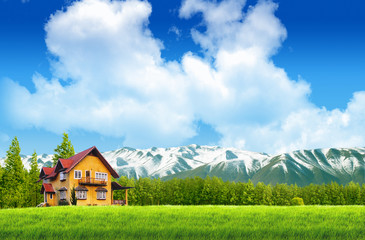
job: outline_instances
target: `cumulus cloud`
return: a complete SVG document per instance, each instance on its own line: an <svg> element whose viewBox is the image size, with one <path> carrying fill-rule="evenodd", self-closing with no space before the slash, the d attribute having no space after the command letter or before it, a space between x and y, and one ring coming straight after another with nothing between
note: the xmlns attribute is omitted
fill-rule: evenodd
<svg viewBox="0 0 365 240"><path fill-rule="evenodd" d="M54 13L45 27L47 48L54 57L52 61L53 79L46 79L38 73L33 75L34 92L9 79L4 87L8 113L18 126L43 128L58 133L68 129L81 129L106 135L125 138L124 144L137 147L177 145L196 135L195 122L201 121L210 125L223 136L219 144L272 153L302 148L333 146L355 146L364 144L365 140L362 136L365 130L361 123L364 119L365 93L356 93L345 111L335 110L331 111L314 106L308 99L310 87L306 81L289 79L284 69L278 68L270 59L279 49L287 34L285 28L275 14L278 5L270 1L261 1L244 11L246 1L240 0L211 1L201 0L184 0L178 15L186 19L201 13L202 23L191 30L192 39L206 52L202 58L191 52L185 54L180 62L166 60L160 57L164 42L155 38L147 25L152 9L148 2L135 0L121 1L97 0L76 1L65 10Z"/></svg>
<svg viewBox="0 0 365 240"><path fill-rule="evenodd" d="M117 1L89 0L74 3L64 12L60 11L52 15L45 28L47 33L46 40L48 49L56 58L52 63L55 79L48 80L38 74L34 74L33 81L35 88L35 93L31 93L25 88L14 82L8 82L9 96L17 99L9 102L9 110L19 126L35 126L59 133L66 129L79 128L111 136L125 136L127 145L144 145L152 142L157 145L168 143L177 144L195 133L192 121L193 113L186 109L186 100L184 94L184 82L179 75L181 71L177 63L171 62L165 63L160 56L162 43L153 37L147 26L149 16L151 12L151 5L143 1L129 1L123 2Z"/></svg>

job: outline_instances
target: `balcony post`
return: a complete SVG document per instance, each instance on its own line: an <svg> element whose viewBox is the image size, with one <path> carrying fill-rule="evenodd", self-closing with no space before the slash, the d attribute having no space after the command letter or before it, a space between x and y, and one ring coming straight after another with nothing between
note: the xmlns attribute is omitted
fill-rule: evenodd
<svg viewBox="0 0 365 240"><path fill-rule="evenodd" d="M127 207L128 203L128 189L125 189L125 204Z"/></svg>
<svg viewBox="0 0 365 240"><path fill-rule="evenodd" d="M113 196L113 192L115 191L111 190L111 205L115 204L114 203Z"/></svg>

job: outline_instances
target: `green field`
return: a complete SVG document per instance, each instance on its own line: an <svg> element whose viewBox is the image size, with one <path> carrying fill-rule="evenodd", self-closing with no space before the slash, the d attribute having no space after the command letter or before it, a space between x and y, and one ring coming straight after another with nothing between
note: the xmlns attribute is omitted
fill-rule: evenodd
<svg viewBox="0 0 365 240"><path fill-rule="evenodd" d="M308 206L288 207L266 206L155 206L139 207L135 206L123 207L114 206L106 207L71 207L64 207L7 209L0 210L0 239L365 239L365 208L361 206Z"/></svg>

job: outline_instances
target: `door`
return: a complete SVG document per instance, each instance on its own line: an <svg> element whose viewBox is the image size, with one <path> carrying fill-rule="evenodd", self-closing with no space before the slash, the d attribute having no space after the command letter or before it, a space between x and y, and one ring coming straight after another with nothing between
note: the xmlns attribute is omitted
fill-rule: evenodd
<svg viewBox="0 0 365 240"><path fill-rule="evenodd" d="M88 170L85 171L86 182L90 182L90 171Z"/></svg>

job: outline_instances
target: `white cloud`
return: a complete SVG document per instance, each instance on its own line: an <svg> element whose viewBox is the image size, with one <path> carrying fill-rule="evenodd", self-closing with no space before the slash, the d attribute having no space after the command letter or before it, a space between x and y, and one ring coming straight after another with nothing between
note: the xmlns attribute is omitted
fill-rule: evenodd
<svg viewBox="0 0 365 240"><path fill-rule="evenodd" d="M175 26L171 26L168 31L168 33L174 33L176 35L176 39L180 39L181 35L181 30Z"/></svg>
<svg viewBox="0 0 365 240"><path fill-rule="evenodd" d="M365 140L362 136L365 130L361 123L364 119L365 93L356 93L345 111L336 110L330 111L314 106L308 99L311 87L303 80L294 81L288 78L284 70L275 66L270 57L277 52L286 37L286 30L274 14L278 6L270 1L263 1L243 12L245 1L226 0L218 3L201 0L184 0L179 15L183 18L189 18L198 13L202 13L202 25L206 27L202 33L198 28L192 29L192 37L206 52L204 59L192 53L186 53L180 62L168 61L161 58L162 42L154 37L148 27L148 18L152 10L151 5L145 1L84 0L75 2L65 10L53 14L45 28L47 33L46 42L49 50L55 57L52 63L54 78L49 80L36 73L33 78L35 89L34 93L12 81L7 81L6 92L8 113L18 126L43 128L55 132L76 128L111 136L125 137L125 144L136 147L178 145L195 135L195 122L199 120L211 125L223 136L220 144L228 146L235 146L257 151L274 152L305 148L332 146L352 146L364 144Z"/></svg>
<svg viewBox="0 0 365 240"><path fill-rule="evenodd" d="M35 93L31 93L25 88L13 82L10 83L8 95L17 99L9 103L12 116L20 126L35 126L59 133L66 129L79 128L111 136L125 136L127 145L144 145L152 143L158 145L169 143L176 144L194 135L193 113L186 108L186 100L184 94L184 82L179 75L181 70L177 63L170 62L166 64L160 57L162 43L153 37L147 26L151 8L150 3L139 1L129 1L123 2L117 1L89 0L74 3L64 12L56 12L50 19L45 28L47 33L46 40L48 49L58 59L53 62L55 78L48 80L38 74L34 75L33 80L35 87ZM68 83L59 79L71 79Z"/></svg>

